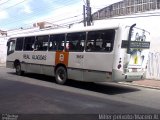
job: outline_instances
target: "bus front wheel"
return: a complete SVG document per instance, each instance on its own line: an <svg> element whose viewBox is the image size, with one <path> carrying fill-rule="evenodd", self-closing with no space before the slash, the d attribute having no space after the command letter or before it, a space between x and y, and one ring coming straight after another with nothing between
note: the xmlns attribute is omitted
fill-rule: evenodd
<svg viewBox="0 0 160 120"><path fill-rule="evenodd" d="M21 76L22 75L24 74L24 71L21 70L21 66L19 62L15 67L16 70L16 74Z"/></svg>
<svg viewBox="0 0 160 120"><path fill-rule="evenodd" d="M67 77L67 73L66 69L62 66L61 66L57 68L55 73L56 83L61 84L62 85L66 83Z"/></svg>

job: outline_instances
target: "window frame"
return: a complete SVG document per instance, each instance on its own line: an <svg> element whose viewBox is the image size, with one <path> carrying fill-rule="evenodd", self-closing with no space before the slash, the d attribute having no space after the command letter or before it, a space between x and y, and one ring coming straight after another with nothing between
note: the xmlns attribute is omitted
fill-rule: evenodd
<svg viewBox="0 0 160 120"><path fill-rule="evenodd" d="M98 30L88 31L87 33L87 37L85 38L87 38L86 42L85 51L88 52L96 52L107 53L111 53L114 49L115 40L116 36L116 29L100 29L102 30ZM90 51L86 48L89 46L86 44L88 44L90 40L88 39L89 33L90 32L99 32L104 31L108 31L111 30L113 31L113 36L111 37L113 37L111 41L110 39L110 45L111 43L110 47L108 47L109 48L112 50L98 50L100 51L92 50ZM96 42L94 38L94 40L93 43L94 41L93 45L96 46L94 45L98 42L97 41ZM107 39L105 42L106 42L105 45L107 43ZM103 38L102 41L103 42ZM108 41L108 43L109 43L109 42ZM102 44L103 44L104 43L102 43ZM107 45L106 47L107 48Z"/></svg>
<svg viewBox="0 0 160 120"><path fill-rule="evenodd" d="M24 41L25 37L18 37L17 39L16 37L16 41L15 45L16 43L15 50L16 51L23 51L24 47ZM18 39L23 39L22 42L22 48L19 50L17 50L17 43Z"/></svg>
<svg viewBox="0 0 160 120"><path fill-rule="evenodd" d="M48 48L49 48L49 39L50 39L50 35L39 35L39 36L35 36L35 42L34 42L34 51L48 51ZM43 49L37 49L36 46L37 45L42 42L42 48L44 48L43 42L45 42L45 41L42 40L38 40L38 37L45 37L45 36L48 37L46 42L47 42L47 46L46 49L43 50ZM38 48L40 48L39 46ZM37 43L38 43L38 44Z"/></svg>
<svg viewBox="0 0 160 120"><path fill-rule="evenodd" d="M80 32L75 32L67 33L66 35L66 40L65 41L66 45L65 46L65 50L71 52L84 52L85 50L86 36L87 32L86 34L86 31L78 31ZM80 44L82 44L83 41L83 45L80 45L79 48L80 46L83 48L81 49L75 50L77 49L70 50L67 48L66 47L68 47L67 44L68 46L69 42L73 42L72 43L75 42L76 41L76 45L74 45L73 43L75 49L77 47L75 46L77 45L79 41L81 41ZM84 35L82 38L84 37L84 42L83 39L79 39L74 41L73 40L72 38L72 41L68 40L67 39L68 39L68 35L72 35L70 34L76 34L81 35L79 34ZM80 37L79 36L79 38L80 38Z"/></svg>
<svg viewBox="0 0 160 120"><path fill-rule="evenodd" d="M26 36L28 37L24 37L24 42L23 51L34 51L35 47L35 43L36 37L34 36ZM27 44L26 43L26 38L34 38L34 43L33 41L32 46L29 47L33 49L31 50L27 50L26 47ZM29 44L30 44L32 43L27 43Z"/></svg>
<svg viewBox="0 0 160 120"><path fill-rule="evenodd" d="M16 45L16 39L10 39L7 43L7 55L9 55L13 53L14 53ZM11 51L9 50L11 46L12 47L10 43L13 42L14 44L14 49L12 50L11 48Z"/></svg>
<svg viewBox="0 0 160 120"><path fill-rule="evenodd" d="M51 34L49 35L49 42L48 42L48 51L51 51L52 52L52 51L62 51L65 50L65 45L66 45L66 34L65 33L60 33L60 34ZM57 36L60 35L60 40L58 39L58 40L54 40L55 38L51 41L52 36ZM56 44L58 44L58 45L54 46L55 48L53 48L50 46L50 43L54 41ZM64 37L64 40L62 40L62 37ZM62 49L60 47L63 47ZM62 44L64 44L63 46ZM58 42L61 41L61 42ZM61 43L59 44L59 43ZM55 48L57 48L55 49ZM64 36L63 35L64 35ZM61 45L60 44L61 44ZM53 45L52 46L53 46Z"/></svg>

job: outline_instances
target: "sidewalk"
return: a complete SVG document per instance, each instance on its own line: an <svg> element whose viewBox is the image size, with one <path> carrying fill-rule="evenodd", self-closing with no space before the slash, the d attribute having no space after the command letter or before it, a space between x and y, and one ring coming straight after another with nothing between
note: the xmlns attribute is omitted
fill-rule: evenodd
<svg viewBox="0 0 160 120"><path fill-rule="evenodd" d="M125 82L124 84L137 86L146 87L146 88L159 89L160 91L160 80L142 80L140 81L134 81L130 83Z"/></svg>
<svg viewBox="0 0 160 120"><path fill-rule="evenodd" d="M0 67L6 67L6 64L0 64Z"/></svg>

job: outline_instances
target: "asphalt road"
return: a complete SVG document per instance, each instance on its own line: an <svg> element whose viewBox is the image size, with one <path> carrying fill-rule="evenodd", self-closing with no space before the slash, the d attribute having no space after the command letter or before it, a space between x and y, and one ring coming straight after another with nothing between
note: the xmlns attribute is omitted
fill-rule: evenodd
<svg viewBox="0 0 160 120"><path fill-rule="evenodd" d="M0 67L0 113L6 114L67 114L153 114L160 114L160 91L158 90L151 89L132 86L128 86L121 84L103 83L99 84L93 83L86 83L73 81L69 81L67 85L57 85L53 77L46 76L37 74L27 74L24 76L16 76L14 70L3 68L5 67Z"/></svg>

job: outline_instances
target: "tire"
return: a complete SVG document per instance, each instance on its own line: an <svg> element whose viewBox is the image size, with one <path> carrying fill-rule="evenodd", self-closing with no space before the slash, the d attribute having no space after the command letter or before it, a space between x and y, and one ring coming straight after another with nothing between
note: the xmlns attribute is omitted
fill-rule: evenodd
<svg viewBox="0 0 160 120"><path fill-rule="evenodd" d="M62 66L61 66L57 68L55 74L56 82L57 84L61 84L62 85L66 83L67 79L67 73L66 69Z"/></svg>
<svg viewBox="0 0 160 120"><path fill-rule="evenodd" d="M15 67L16 71L16 74L20 76L24 74L24 71L21 70L21 66L19 62Z"/></svg>

